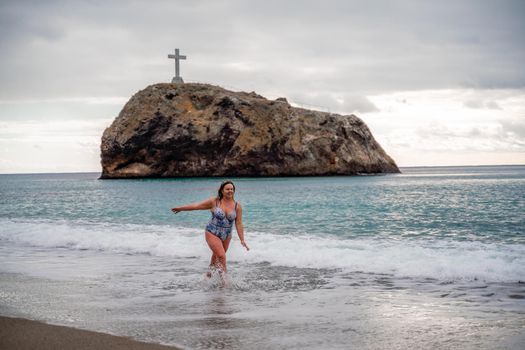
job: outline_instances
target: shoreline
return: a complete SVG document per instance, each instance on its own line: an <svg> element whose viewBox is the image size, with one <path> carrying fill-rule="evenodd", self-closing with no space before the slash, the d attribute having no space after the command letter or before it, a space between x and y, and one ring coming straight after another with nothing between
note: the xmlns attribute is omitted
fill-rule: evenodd
<svg viewBox="0 0 525 350"><path fill-rule="evenodd" d="M7 350L15 349L20 350L28 350L35 349L48 350L75 349L79 350L98 349L133 350L181 350L177 347L151 343L147 343L139 341L126 337L118 336L64 326L53 325L38 321L29 320L29 319L0 316L0 348Z"/></svg>

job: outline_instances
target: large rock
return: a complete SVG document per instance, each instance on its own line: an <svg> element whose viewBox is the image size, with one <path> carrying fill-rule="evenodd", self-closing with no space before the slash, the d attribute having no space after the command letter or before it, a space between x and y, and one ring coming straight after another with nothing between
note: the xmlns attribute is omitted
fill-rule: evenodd
<svg viewBox="0 0 525 350"><path fill-rule="evenodd" d="M128 102L109 128L104 131L101 146L102 178L173 177L196 176L280 176L313 175L345 175L400 172L395 163L383 150L373 137L367 126L354 115L339 115L291 107L285 98L270 101L255 93L232 92L216 86L201 84L156 84L136 93Z"/></svg>

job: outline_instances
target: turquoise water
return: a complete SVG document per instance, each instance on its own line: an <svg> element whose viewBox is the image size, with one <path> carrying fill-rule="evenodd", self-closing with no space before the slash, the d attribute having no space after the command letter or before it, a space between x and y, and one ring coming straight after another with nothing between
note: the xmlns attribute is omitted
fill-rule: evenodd
<svg viewBox="0 0 525 350"><path fill-rule="evenodd" d="M406 168L401 175L352 177L234 179L238 189L236 198L245 208L245 224L248 231L269 232L276 234L304 234L316 236L327 235L350 239L360 237L403 239L445 239L465 241L524 243L525 211L525 166L494 167ZM172 206L199 201L214 195L220 179L182 179L107 181L96 180L98 174L58 174L54 175L0 175L0 190L2 200L0 207L0 217L12 219L75 220L129 224L170 225L189 227L202 227L209 214L201 212L185 213L175 218L169 210Z"/></svg>
<svg viewBox="0 0 525 350"><path fill-rule="evenodd" d="M244 252L235 236L228 254L231 281L227 289L203 278L210 254L202 235L210 213L205 211L172 214L169 208L213 197L222 178L181 179L97 180L98 174L62 174L0 175L0 283L0 313L137 337L144 340L175 344L191 349L242 348L346 348L351 344L360 348L422 347L445 348L522 348L525 342L521 336L525 318L525 166L496 166L492 167L458 167L404 168L402 174L354 177L251 178L233 179L237 188L236 199L242 203L246 240L252 249Z"/></svg>

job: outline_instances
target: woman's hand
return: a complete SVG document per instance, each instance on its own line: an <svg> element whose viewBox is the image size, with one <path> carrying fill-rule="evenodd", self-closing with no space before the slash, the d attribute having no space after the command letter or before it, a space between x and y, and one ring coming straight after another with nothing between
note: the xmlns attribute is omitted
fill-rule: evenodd
<svg viewBox="0 0 525 350"><path fill-rule="evenodd" d="M170 210L175 214L178 214L181 210L179 207L175 207Z"/></svg>
<svg viewBox="0 0 525 350"><path fill-rule="evenodd" d="M247 251L251 250L250 249L247 245L243 239L241 242L241 245L246 248Z"/></svg>

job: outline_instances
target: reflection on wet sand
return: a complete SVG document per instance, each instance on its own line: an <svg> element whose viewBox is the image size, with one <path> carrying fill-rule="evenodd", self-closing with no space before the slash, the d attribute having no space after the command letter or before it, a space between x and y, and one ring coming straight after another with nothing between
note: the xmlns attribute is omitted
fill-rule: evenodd
<svg viewBox="0 0 525 350"><path fill-rule="evenodd" d="M202 318L194 321L195 325L198 329L206 330L206 336L199 339L198 348L216 348L220 349L237 348L242 348L239 333L234 331L235 329L239 330L243 328L243 321L232 317L235 311L225 294L228 291L223 287L213 293L206 295L206 302L208 314Z"/></svg>

